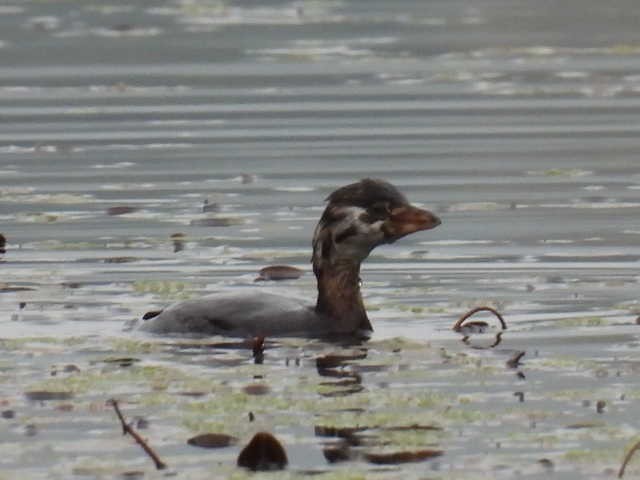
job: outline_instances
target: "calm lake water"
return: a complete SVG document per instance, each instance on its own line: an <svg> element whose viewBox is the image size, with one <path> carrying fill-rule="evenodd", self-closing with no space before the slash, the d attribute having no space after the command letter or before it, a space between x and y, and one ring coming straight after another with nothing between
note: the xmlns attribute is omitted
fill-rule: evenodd
<svg viewBox="0 0 640 480"><path fill-rule="evenodd" d="M129 437L124 438L107 399L114 397L178 478L243 478L250 475L234 466L239 449L259 430L271 431L284 443L291 458L285 478L614 478L626 450L640 437L639 329L640 203L640 5L636 0L528 1L239 1L193 0L120 2L27 0L0 5L0 231L8 241L0 260L0 478L164 478ZM262 366L254 364L250 349L220 345L222 338L199 340L145 336L123 327L148 310L215 291L258 288L315 299L315 283L309 264L311 235L327 195L338 186L369 176L391 180L415 203L437 212L444 224L375 251L363 268L363 292L376 331L369 344L346 346L299 340L269 343ZM493 305L505 315L509 328L499 337L497 327L467 340L450 329L459 315L477 305ZM306 270L299 280L254 283L259 268L284 263ZM210 450L186 445L198 433L225 433L238 438L232 447ZM374 456L429 449L444 453L424 462L377 464ZM321 367L328 354L347 357L330 368ZM640 474L640 459L629 464L627 477ZM519 365L506 362L525 351Z"/></svg>

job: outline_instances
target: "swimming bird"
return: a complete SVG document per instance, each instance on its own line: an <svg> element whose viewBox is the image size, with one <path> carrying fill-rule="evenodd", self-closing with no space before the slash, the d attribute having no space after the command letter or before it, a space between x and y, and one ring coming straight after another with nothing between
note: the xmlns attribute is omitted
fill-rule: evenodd
<svg viewBox="0 0 640 480"><path fill-rule="evenodd" d="M315 305L298 299L260 291L213 294L202 298L184 301L173 305L160 312L148 312L144 317L145 321L140 328L145 331L162 334L188 334L251 337L291 336L318 337L348 336L367 337L373 329L366 313L360 290L360 265L375 247L393 242L409 234L437 227L442 222L435 214L411 205L398 189L386 181L368 178L337 189L327 197L327 205L314 231L312 261L318 292Z"/></svg>

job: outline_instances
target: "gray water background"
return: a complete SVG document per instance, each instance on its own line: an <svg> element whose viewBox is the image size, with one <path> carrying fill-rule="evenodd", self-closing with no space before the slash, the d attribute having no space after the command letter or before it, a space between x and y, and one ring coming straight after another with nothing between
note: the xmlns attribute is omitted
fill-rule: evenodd
<svg viewBox="0 0 640 480"><path fill-rule="evenodd" d="M309 267L310 237L327 194L338 186L369 176L391 180L414 202L437 212L444 225L375 251L363 268L364 292L377 339L410 338L449 348L464 348L449 327L462 311L479 304L497 305L509 321L508 348L599 364L623 361L632 372L622 378L543 376L531 387L534 397L567 382L586 392L574 406L594 403L590 391L606 392L612 424L625 432L605 444L621 453L637 431L637 390L639 216L640 4L634 1L375 1L228 2L187 0L128 4L86 1L16 2L0 6L0 230L9 241L0 269L0 338L65 337L95 338L136 336L121 330L126 321L178 299L226 289L264 288L314 299L315 284ZM455 444L439 465L454 476L462 462L471 473L499 475L500 469L470 461L486 429L479 427L466 432L465 446ZM261 267L283 262L306 270L301 280L265 285L252 282ZM618 459L597 466L559 468L557 478L610 475ZM51 465L3 460L12 475L49 476ZM29 360L28 352L21 352L26 384L53 359ZM17 406L24 384L6 375L2 397ZM538 453L530 447L509 457L505 464L562 453L558 446ZM22 423L5 424L10 445L17 449L25 442ZM322 468L322 457L303 455L292 463L305 468ZM106 213L111 206L135 206L136 212L115 217ZM561 416L568 406L542 402L540 407ZM176 253L170 235L184 234L185 249ZM510 391L496 405L513 405ZM454 377L444 390L461 390ZM586 449L594 438L571 443ZM204 200L219 208L203 213ZM11 352L2 361L16 364ZM214 219L224 226L205 226Z"/></svg>

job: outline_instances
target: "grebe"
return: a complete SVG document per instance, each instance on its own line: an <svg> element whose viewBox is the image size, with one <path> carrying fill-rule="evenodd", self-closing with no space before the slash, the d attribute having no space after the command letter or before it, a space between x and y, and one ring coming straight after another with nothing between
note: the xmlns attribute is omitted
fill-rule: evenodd
<svg viewBox="0 0 640 480"><path fill-rule="evenodd" d="M372 330L360 293L360 264L376 246L392 242L417 231L432 229L441 223L439 218L431 212L410 205L404 195L388 182L375 179L364 179L358 182L341 187L327 197L328 204L314 230L312 263L317 282L318 294L315 306L307 304L303 301L261 291L215 294L175 304L160 312L149 312L142 318L149 319L141 325L142 330L158 333L240 336L294 336L313 337L336 336L367 336Z"/></svg>

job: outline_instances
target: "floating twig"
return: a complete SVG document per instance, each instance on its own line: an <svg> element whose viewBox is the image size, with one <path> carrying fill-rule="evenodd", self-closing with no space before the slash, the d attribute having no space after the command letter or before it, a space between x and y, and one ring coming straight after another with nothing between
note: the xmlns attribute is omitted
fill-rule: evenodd
<svg viewBox="0 0 640 480"><path fill-rule="evenodd" d="M117 400L111 398L107 403L114 407L113 408L121 423L123 431L123 435L130 434L134 439L142 448L155 464L156 467L159 471L168 467L158 456L140 435L128 424L126 422L120 410Z"/></svg>
<svg viewBox="0 0 640 480"><path fill-rule="evenodd" d="M469 318L475 314L482 311L487 311L493 313L497 317L500 322L501 326L503 330L507 329L507 325L502 316L498 311L491 307L487 306L480 306L470 310L460 317L454 325L452 329L458 332L462 329L464 322Z"/></svg>
<svg viewBox="0 0 640 480"><path fill-rule="evenodd" d="M618 478L622 478L624 474L627 465L637 450L640 449L640 441L637 441L631 448L627 453L622 463L618 473Z"/></svg>

